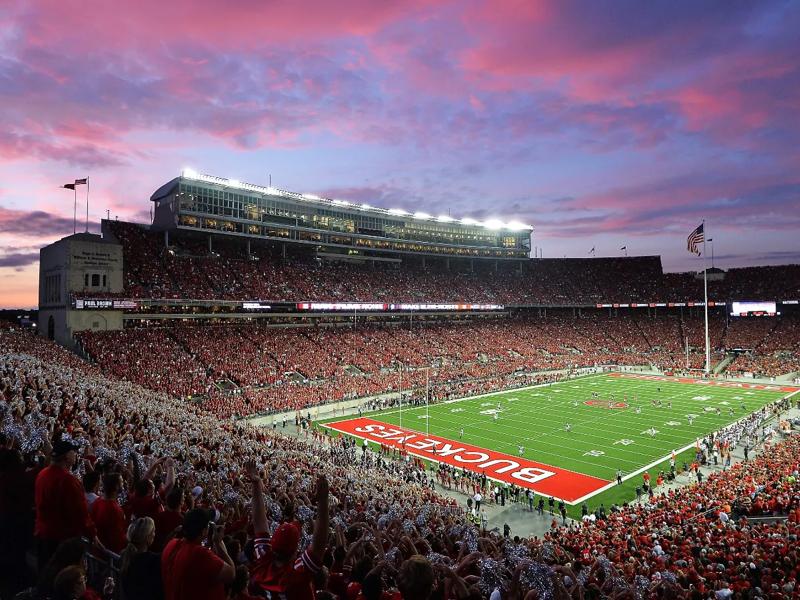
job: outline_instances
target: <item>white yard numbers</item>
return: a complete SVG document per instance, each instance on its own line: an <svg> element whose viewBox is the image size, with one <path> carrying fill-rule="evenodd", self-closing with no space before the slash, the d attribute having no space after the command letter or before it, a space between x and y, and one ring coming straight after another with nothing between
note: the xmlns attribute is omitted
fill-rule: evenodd
<svg viewBox="0 0 800 600"><path fill-rule="evenodd" d="M464 412L464 409L462 408L454 408L449 412L453 413L457 413Z"/></svg>
<svg viewBox="0 0 800 600"><path fill-rule="evenodd" d="M681 423L677 421L669 421L665 423L668 426L674 427L682 425L681 424Z"/></svg>
<svg viewBox="0 0 800 600"><path fill-rule="evenodd" d="M427 419L430 417L427 415L422 414L424 415L418 415L417 419Z"/></svg>
<svg viewBox="0 0 800 600"><path fill-rule="evenodd" d="M588 456L595 457L603 456L605 454L603 451L599 450L592 450L585 453L584 452L584 456Z"/></svg>
<svg viewBox="0 0 800 600"><path fill-rule="evenodd" d="M702 401L706 401L712 399L712 396L701 395L691 398L694 400Z"/></svg>
<svg viewBox="0 0 800 600"><path fill-rule="evenodd" d="M620 444L619 445L627 446L630 445L634 443L634 441L629 439L621 439L616 441L615 440L614 445Z"/></svg>
<svg viewBox="0 0 800 600"><path fill-rule="evenodd" d="M488 415L490 416L495 414L499 414L503 411L495 408L494 408L492 409L491 409L480 411L480 414L484 415Z"/></svg>

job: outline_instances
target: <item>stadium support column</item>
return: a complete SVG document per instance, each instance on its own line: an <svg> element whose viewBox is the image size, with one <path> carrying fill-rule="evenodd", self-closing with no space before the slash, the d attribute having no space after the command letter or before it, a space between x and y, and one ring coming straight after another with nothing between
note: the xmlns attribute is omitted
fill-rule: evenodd
<svg viewBox="0 0 800 600"><path fill-rule="evenodd" d="M705 370L706 376L710 376L710 344L709 333L708 310L707 274L708 267L707 267L706 244L705 238L707 237L704 232L703 241L704 246L703 250L704 268L704 304L705 326L705 351L706 357Z"/></svg>
<svg viewBox="0 0 800 600"><path fill-rule="evenodd" d="M209 235L208 240L208 249L209 253L213 252L212 241L212 235Z"/></svg>
<svg viewBox="0 0 800 600"><path fill-rule="evenodd" d="M249 259L251 256L251 241L248 237L247 242L247 255Z"/></svg>
<svg viewBox="0 0 800 600"><path fill-rule="evenodd" d="M169 249L169 230L165 230L164 233L165 248Z"/></svg>

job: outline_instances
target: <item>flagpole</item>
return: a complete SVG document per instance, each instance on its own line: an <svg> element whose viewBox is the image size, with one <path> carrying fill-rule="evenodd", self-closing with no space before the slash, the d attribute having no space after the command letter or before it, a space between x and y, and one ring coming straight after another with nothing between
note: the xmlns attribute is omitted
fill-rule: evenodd
<svg viewBox="0 0 800 600"><path fill-rule="evenodd" d="M705 342L706 362L705 367L706 377L710 376L710 345L709 334L708 311L707 273L706 239L707 237L704 226L703 241L704 246L703 250L704 268L704 303L705 325Z"/></svg>
<svg viewBox="0 0 800 600"><path fill-rule="evenodd" d="M86 206L86 219L85 230L88 234L88 230L89 208L89 178L87 175L86 181L87 185Z"/></svg>
<svg viewBox="0 0 800 600"><path fill-rule="evenodd" d="M73 234L76 234L77 222L77 187L73 183L74 201L74 207L73 230Z"/></svg>

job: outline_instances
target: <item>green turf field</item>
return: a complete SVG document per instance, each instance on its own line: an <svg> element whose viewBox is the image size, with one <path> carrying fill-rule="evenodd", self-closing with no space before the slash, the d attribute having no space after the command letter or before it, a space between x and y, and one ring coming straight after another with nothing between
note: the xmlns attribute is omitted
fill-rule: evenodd
<svg viewBox="0 0 800 600"><path fill-rule="evenodd" d="M667 470L670 452L692 447L676 459L679 468L685 459L691 462L695 440L745 416L788 393L777 386L767 389L727 387L673 380L657 381L602 374L538 387L513 390L433 405L372 413L369 417L381 422L516 456L521 444L527 459L612 481L618 468L627 476L658 460L666 460L666 464L650 467L653 478L659 469ZM621 486L617 486L593 498L588 504L620 502L632 499L634 487L642 481L638 473ZM608 409L608 402L612 397L615 402L627 403L627 408ZM590 406L584 403L593 400L593 393L601 400ZM662 407L653 406L653 399L661 399ZM691 426L686 415L694 415ZM655 436L648 433L649 429L656 429ZM494 420L493 411L498 411L498 419ZM564 430L567 424L571 424L571 431Z"/></svg>

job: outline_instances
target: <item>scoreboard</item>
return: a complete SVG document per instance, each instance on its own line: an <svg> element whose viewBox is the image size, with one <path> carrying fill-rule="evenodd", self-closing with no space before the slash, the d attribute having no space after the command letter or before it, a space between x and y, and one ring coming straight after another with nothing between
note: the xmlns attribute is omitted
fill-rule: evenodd
<svg viewBox="0 0 800 600"><path fill-rule="evenodd" d="M732 302L730 305L730 316L739 317L773 317L781 314L777 311L777 302Z"/></svg>

